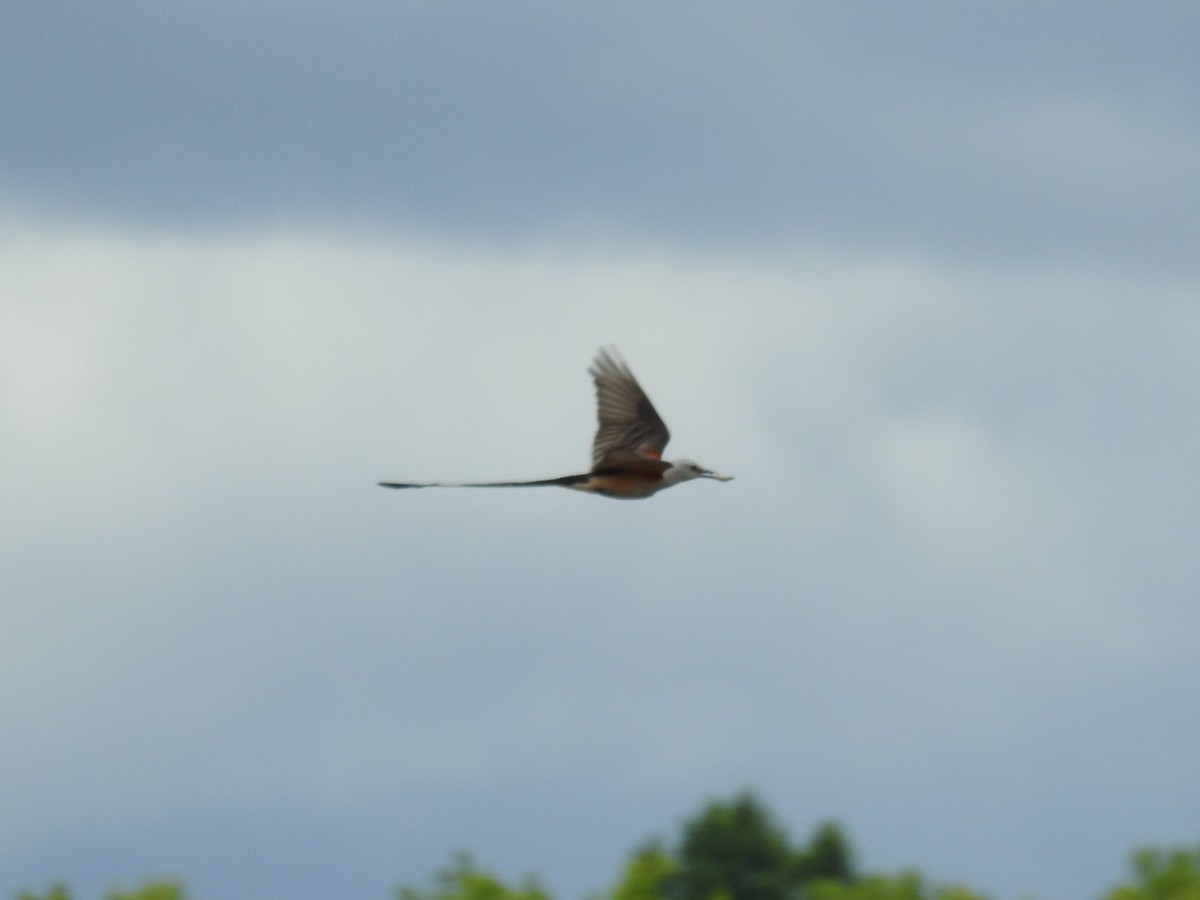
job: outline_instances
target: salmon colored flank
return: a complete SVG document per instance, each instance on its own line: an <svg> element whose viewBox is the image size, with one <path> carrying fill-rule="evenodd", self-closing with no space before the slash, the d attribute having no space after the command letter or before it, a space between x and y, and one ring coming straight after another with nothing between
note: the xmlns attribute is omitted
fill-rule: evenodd
<svg viewBox="0 0 1200 900"><path fill-rule="evenodd" d="M667 427L625 363L614 350L601 349L589 371L593 378L596 392L598 427L593 441L591 469L586 473L530 481L453 483L433 482L379 482L380 486L398 489L432 487L504 487L559 486L615 498L642 499L681 482L699 478L729 481L733 476L719 475L688 460L662 461L662 453L671 437Z"/></svg>
<svg viewBox="0 0 1200 900"><path fill-rule="evenodd" d="M652 477L645 476L639 473L637 476L626 474L597 475L591 477L576 488L590 492L619 498L638 499L650 496L661 488L662 476Z"/></svg>

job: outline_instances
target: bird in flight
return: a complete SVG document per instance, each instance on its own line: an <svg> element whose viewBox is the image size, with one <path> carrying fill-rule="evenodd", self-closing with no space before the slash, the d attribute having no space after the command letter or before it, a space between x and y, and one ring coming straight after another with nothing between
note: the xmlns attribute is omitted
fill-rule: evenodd
<svg viewBox="0 0 1200 900"><path fill-rule="evenodd" d="M659 491L696 478L730 481L732 476L717 474L690 460L668 461L661 458L670 436L667 427L625 363L613 350L601 349L589 371L596 387L598 428L593 442L592 467L587 473L530 481L475 483L425 483L379 482L379 486L396 489L434 487L504 487L559 486L615 498L630 499L648 498Z"/></svg>

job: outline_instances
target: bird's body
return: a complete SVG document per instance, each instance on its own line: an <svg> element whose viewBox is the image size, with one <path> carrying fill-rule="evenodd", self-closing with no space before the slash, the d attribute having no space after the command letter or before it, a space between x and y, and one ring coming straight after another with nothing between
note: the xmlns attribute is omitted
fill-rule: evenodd
<svg viewBox="0 0 1200 900"><path fill-rule="evenodd" d="M380 486L392 488L453 487L506 487L559 486L621 499L643 499L673 485L697 478L709 478L722 481L730 480L732 476L718 475L689 460L667 461L660 458L671 434L625 363L609 350L601 350L589 371L596 386L598 427L593 443L593 463L590 472L533 481L474 483L417 483L379 482Z"/></svg>

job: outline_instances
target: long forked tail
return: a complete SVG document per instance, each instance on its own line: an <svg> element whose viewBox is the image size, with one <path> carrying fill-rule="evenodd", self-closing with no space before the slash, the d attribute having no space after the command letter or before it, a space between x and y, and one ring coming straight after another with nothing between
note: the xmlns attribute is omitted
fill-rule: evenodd
<svg viewBox="0 0 1200 900"><path fill-rule="evenodd" d="M559 486L568 487L585 482L592 476L588 474L580 474L540 480L507 482L469 483L414 483L378 482L379 486L396 489L436 487L451 488L471 487L475 488L549 486Z"/></svg>

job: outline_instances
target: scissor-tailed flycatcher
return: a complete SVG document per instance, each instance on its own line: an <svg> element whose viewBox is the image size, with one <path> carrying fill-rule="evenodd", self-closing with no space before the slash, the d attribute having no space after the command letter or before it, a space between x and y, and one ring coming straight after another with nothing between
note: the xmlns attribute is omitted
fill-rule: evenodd
<svg viewBox="0 0 1200 900"><path fill-rule="evenodd" d="M598 409L598 427L593 444L593 465L588 473L531 481L478 483L413 483L379 482L380 486L391 488L560 486L616 498L633 499L646 498L663 489L697 478L730 481L732 476L719 475L689 460L667 461L660 457L670 437L667 427L625 363L613 352L601 350L589 371L595 381Z"/></svg>

